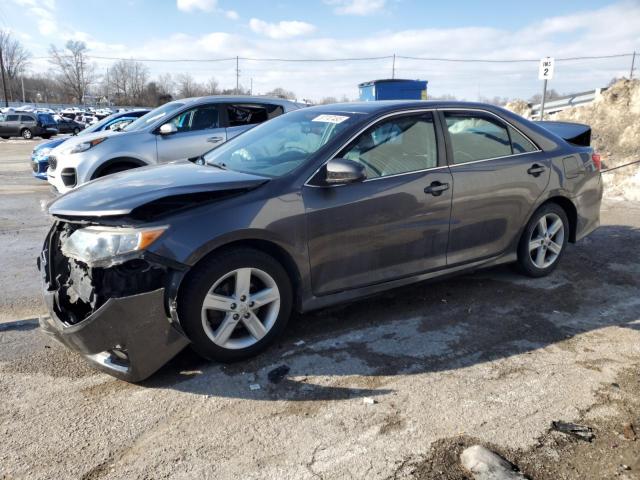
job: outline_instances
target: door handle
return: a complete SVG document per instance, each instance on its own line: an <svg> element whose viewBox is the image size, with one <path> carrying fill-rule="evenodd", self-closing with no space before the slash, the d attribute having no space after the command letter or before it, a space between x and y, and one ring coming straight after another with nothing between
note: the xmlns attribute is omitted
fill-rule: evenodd
<svg viewBox="0 0 640 480"><path fill-rule="evenodd" d="M542 174L545 170L545 167L537 164L533 164L527 171L527 173L535 177L537 177Z"/></svg>
<svg viewBox="0 0 640 480"><path fill-rule="evenodd" d="M211 137L207 138L207 142L212 143L217 143L222 141L223 139L224 138L217 136L213 136L215 137Z"/></svg>
<svg viewBox="0 0 640 480"><path fill-rule="evenodd" d="M434 196L438 196L442 194L442 192L443 192L449 189L449 184L447 183L442 183L438 181L433 181L429 186L425 187L424 191L426 194L430 194Z"/></svg>

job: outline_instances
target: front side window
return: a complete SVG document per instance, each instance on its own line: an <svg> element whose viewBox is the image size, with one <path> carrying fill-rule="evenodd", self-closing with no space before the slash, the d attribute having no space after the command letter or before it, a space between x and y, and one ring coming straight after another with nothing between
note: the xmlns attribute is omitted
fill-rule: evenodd
<svg viewBox="0 0 640 480"><path fill-rule="evenodd" d="M367 179L424 170L437 167L437 144L432 112L414 115L404 116L385 120L371 127L350 144L341 156L345 158L362 164L366 169Z"/></svg>
<svg viewBox="0 0 640 480"><path fill-rule="evenodd" d="M17 115L8 115L6 118L7 121L13 121L17 122L19 118L19 116Z"/></svg>
<svg viewBox="0 0 640 480"><path fill-rule="evenodd" d="M509 134L506 126L489 115L481 113L455 112L445 112L445 117L453 153L453 162L457 164L511 155L512 151Z"/></svg>
<svg viewBox="0 0 640 480"><path fill-rule="evenodd" d="M169 122L174 124L179 132L186 132L210 129L219 127L219 115L218 108L214 105L203 105L180 113Z"/></svg>
<svg viewBox="0 0 640 480"><path fill-rule="evenodd" d="M29 115L20 115L20 120L22 123L35 122L35 119Z"/></svg>
<svg viewBox="0 0 640 480"><path fill-rule="evenodd" d="M339 112L327 112L321 113L316 110L301 109L281 116L252 128L206 154L204 158L207 164L242 172L273 177L282 176L300 166L338 134L362 119L363 114Z"/></svg>

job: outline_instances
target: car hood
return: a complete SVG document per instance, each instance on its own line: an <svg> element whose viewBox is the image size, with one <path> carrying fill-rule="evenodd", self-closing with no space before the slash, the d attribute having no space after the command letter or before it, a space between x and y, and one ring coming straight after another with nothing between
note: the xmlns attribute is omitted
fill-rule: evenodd
<svg viewBox="0 0 640 480"><path fill-rule="evenodd" d="M84 133L81 135L67 137L63 147L58 146L58 152L54 152L57 153L64 149L68 149L78 144L90 141L98 138L109 137L116 135L121 134L121 132L110 131L104 130L106 131L101 131L89 133Z"/></svg>
<svg viewBox="0 0 640 480"><path fill-rule="evenodd" d="M269 181L269 178L227 170L223 170L210 166L201 166L186 161L178 163L139 168L101 178L88 183L56 199L49 207L49 213L55 216L70 217L102 217L128 215L134 210L164 199L177 199L196 194L211 194L213 198L217 192L240 192L255 188Z"/></svg>
<svg viewBox="0 0 640 480"><path fill-rule="evenodd" d="M47 148L52 149L56 147L67 140L67 139L72 137L60 137L62 138L57 138L54 140L48 141L40 144L35 147L34 147L33 151L36 152L42 149Z"/></svg>

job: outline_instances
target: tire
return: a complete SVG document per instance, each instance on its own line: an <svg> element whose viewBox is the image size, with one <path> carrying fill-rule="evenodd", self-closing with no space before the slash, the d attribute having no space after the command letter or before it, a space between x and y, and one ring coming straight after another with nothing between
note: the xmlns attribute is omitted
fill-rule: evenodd
<svg viewBox="0 0 640 480"><path fill-rule="evenodd" d="M10 138L9 136L2 136L1 138L6 140Z"/></svg>
<svg viewBox="0 0 640 480"><path fill-rule="evenodd" d="M569 223L566 213L563 208L553 202L539 208L530 219L521 237L518 248L518 267L521 272L531 277L540 277L548 275L558 266L567 244L569 235Z"/></svg>
<svg viewBox="0 0 640 480"><path fill-rule="evenodd" d="M29 140L33 138L33 136L32 131L28 128L26 128L21 131L21 135L23 139Z"/></svg>
<svg viewBox="0 0 640 480"><path fill-rule="evenodd" d="M248 248L232 248L210 256L196 266L180 289L178 300L178 313L181 324L197 353L208 359L224 362L238 361L254 356L265 349L279 337L284 330L291 314L293 298L291 282L284 268L272 257L260 251ZM250 285L249 293L245 298L242 293L247 291L242 285ZM260 298L265 302L262 306L254 307ZM215 300L209 293L216 293ZM205 299L209 299L209 305L205 305Z"/></svg>
<svg viewBox="0 0 640 480"><path fill-rule="evenodd" d="M49 140L51 137L52 136L48 134L46 135L41 135L41 138L47 140Z"/></svg>
<svg viewBox="0 0 640 480"><path fill-rule="evenodd" d="M80 129L78 128L74 128L73 131L73 135L78 135L80 133Z"/></svg>

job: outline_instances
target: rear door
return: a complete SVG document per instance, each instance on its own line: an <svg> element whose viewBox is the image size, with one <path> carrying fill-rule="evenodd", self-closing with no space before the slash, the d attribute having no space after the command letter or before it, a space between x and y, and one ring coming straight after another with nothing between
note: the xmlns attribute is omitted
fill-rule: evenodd
<svg viewBox="0 0 640 480"><path fill-rule="evenodd" d="M227 139L232 138L260 123L262 123L268 120L284 113L283 107L275 104L226 104L225 111L227 122Z"/></svg>
<svg viewBox="0 0 640 480"><path fill-rule="evenodd" d="M501 254L509 248L517 238L534 205L546 187L550 176L549 162L535 144L516 129L492 113L480 110L442 110L441 115L446 129L448 158L453 179L453 191L451 227L447 257L448 264L453 265L481 259Z"/></svg>
<svg viewBox="0 0 640 480"><path fill-rule="evenodd" d="M173 117L168 123L173 123L179 131L169 135L156 135L158 163L179 160L189 160L193 161L216 146L226 141L226 130L221 120L220 104L203 104L184 111Z"/></svg>
<svg viewBox="0 0 640 480"><path fill-rule="evenodd" d="M448 167L438 160L444 160L444 141L438 136L432 111L395 116L378 122L360 135L336 155L362 164L367 172L367 181L332 187L314 185L313 180L302 189L307 216L308 244L313 292L318 295L384 282L445 266L451 202L451 178Z"/></svg>
<svg viewBox="0 0 640 480"><path fill-rule="evenodd" d="M13 136L18 136L20 133L20 123L18 114L8 114L5 119L5 122L3 122L2 131L2 135Z"/></svg>

